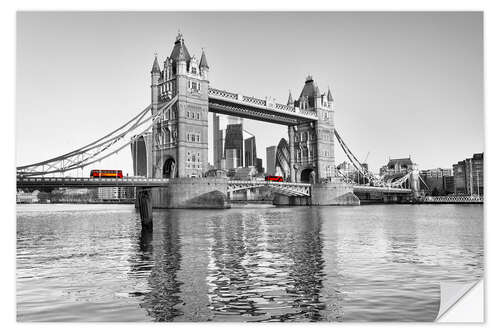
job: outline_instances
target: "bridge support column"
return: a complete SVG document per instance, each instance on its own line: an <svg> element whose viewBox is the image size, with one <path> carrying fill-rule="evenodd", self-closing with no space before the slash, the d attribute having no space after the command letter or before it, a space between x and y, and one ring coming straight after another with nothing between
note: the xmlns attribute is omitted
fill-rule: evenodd
<svg viewBox="0 0 500 333"><path fill-rule="evenodd" d="M230 204L227 198L227 189L228 185L226 179L216 178L210 178L181 178L171 179L167 187L155 188L152 191L153 207L157 208L229 208Z"/></svg>
<svg viewBox="0 0 500 333"><path fill-rule="evenodd" d="M140 214L142 229L145 230L152 230L153 226L153 214L152 201L151 188L137 188L136 193L136 201L137 201Z"/></svg>
<svg viewBox="0 0 500 333"><path fill-rule="evenodd" d="M280 206L308 206L312 203L310 203L310 199L309 197L297 196L290 196L278 193L275 193L273 201L273 205Z"/></svg>
<svg viewBox="0 0 500 333"><path fill-rule="evenodd" d="M391 194L387 193L389 194L383 194L383 202L386 204L394 204L392 203L403 204L412 203L413 201L413 193L399 194Z"/></svg>
<svg viewBox="0 0 500 333"><path fill-rule="evenodd" d="M413 170L410 176L410 185L413 192L413 198L419 198L420 196L420 180L419 171L417 170Z"/></svg>
<svg viewBox="0 0 500 333"><path fill-rule="evenodd" d="M355 206L360 205L360 201L358 197L354 194L353 190L353 186L342 182L339 180L335 180L329 183L312 184L311 188L311 205L317 206L340 205Z"/></svg>

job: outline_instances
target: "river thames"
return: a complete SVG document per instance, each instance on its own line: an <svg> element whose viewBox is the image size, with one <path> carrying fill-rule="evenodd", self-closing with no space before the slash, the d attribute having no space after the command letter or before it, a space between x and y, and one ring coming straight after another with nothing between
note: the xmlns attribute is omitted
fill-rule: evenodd
<svg viewBox="0 0 500 333"><path fill-rule="evenodd" d="M440 282L471 282L483 277L483 205L372 205L353 207L301 207L281 208L259 205L223 210L154 210L154 232L142 234L139 216L132 205L17 205L17 321L433 321L438 314L440 301Z"/></svg>

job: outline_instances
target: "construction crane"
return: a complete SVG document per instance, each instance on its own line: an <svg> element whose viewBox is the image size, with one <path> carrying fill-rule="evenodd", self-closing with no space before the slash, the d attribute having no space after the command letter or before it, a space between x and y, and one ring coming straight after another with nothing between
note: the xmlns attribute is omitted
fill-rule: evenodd
<svg viewBox="0 0 500 333"><path fill-rule="evenodd" d="M370 154L370 151L369 151L366 156L363 162L363 164L366 164L366 162Z"/></svg>

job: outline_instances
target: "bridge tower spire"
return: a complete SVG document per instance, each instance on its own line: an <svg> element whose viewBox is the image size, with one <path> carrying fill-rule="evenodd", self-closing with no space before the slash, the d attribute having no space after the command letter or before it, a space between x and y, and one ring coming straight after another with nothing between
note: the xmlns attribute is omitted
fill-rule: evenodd
<svg viewBox="0 0 500 333"><path fill-rule="evenodd" d="M197 61L196 56L191 56L184 41L183 35L179 32L176 38L170 55L164 62L164 67L162 72L156 58L152 70L152 112L163 111L164 115L160 121L153 126L152 137L152 173L155 178L169 178L202 177L208 167L208 63L203 51L201 61ZM161 109L176 96L178 100L167 110Z"/></svg>
<svg viewBox="0 0 500 333"><path fill-rule="evenodd" d="M153 64L151 71L151 92L152 106L152 110L153 114L156 112L158 99L159 90L158 90L161 73L160 74L160 69L156 53L155 56Z"/></svg>
<svg viewBox="0 0 500 333"><path fill-rule="evenodd" d="M288 106L294 106L294 102L290 89L289 91L289 95L287 103Z"/></svg>
<svg viewBox="0 0 500 333"><path fill-rule="evenodd" d="M209 65L208 64L204 50L203 48L201 58L199 65L199 66L203 79L208 80Z"/></svg>
<svg viewBox="0 0 500 333"><path fill-rule="evenodd" d="M333 107L333 104L334 100L329 86L327 96L327 100L329 107Z"/></svg>

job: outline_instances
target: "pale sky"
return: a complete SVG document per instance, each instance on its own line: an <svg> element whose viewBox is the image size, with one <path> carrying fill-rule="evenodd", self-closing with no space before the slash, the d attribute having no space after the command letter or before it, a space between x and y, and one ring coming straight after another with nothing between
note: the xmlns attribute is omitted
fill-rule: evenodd
<svg viewBox="0 0 500 333"><path fill-rule="evenodd" d="M483 79L483 15L478 12L437 13L359 12L287 12L281 13L225 12L191 13L173 12L140 13L94 12L20 12L17 17L16 146L16 165L27 164L50 158L82 146L116 128L150 103L150 70L156 51L161 61L170 54L178 30L182 30L189 52L199 58L204 47L210 67L209 79L212 87L258 97L272 96L279 102L286 103L289 89L296 100L308 73L312 75L323 93L330 87L334 95L336 128L354 153L363 161L369 152L367 163L376 172L388 159L411 156L421 169L440 167L450 168L452 164L484 150ZM287 137L287 127L245 120L245 128L256 135L258 156L265 161L265 147L277 144L281 137ZM122 169L132 174L130 149L126 149L96 168ZM347 159L337 144L335 160L339 163Z"/></svg>

